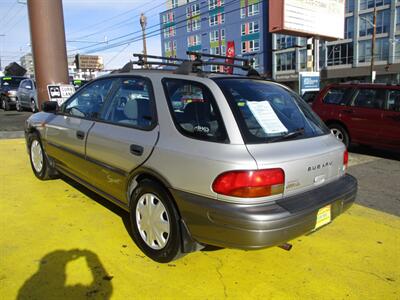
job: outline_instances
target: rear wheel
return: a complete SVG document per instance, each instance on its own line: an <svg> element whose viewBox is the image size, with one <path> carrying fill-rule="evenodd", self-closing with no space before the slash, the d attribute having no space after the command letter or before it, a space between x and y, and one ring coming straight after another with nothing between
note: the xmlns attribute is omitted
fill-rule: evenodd
<svg viewBox="0 0 400 300"><path fill-rule="evenodd" d="M4 110L4 111L8 111L10 110L10 106L9 103L5 97L3 97L2 100L2 106Z"/></svg>
<svg viewBox="0 0 400 300"><path fill-rule="evenodd" d="M163 263L169 262L177 258L181 255L181 236L179 222L180 217L170 196L163 186L157 183L149 180L142 180L131 196L130 214L132 232L136 243L141 250L149 257L155 261Z"/></svg>
<svg viewBox="0 0 400 300"><path fill-rule="evenodd" d="M335 124L330 124L329 127L333 135L339 140L345 144L346 148L349 146L350 142L350 138L348 133L346 129L342 126L338 124L334 123Z"/></svg>

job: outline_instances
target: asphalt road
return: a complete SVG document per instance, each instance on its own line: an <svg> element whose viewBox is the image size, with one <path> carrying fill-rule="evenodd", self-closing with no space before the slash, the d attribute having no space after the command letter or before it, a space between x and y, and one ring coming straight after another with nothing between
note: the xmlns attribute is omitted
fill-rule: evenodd
<svg viewBox="0 0 400 300"><path fill-rule="evenodd" d="M7 111L0 109L0 132L5 131L9 132L12 131L23 131L25 121L32 113L27 111L19 112L15 110Z"/></svg>

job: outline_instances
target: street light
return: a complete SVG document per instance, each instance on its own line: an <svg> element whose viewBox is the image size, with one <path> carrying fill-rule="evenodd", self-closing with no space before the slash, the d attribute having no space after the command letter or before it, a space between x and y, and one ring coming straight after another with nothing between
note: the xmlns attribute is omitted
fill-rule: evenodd
<svg viewBox="0 0 400 300"><path fill-rule="evenodd" d="M373 22L364 17L360 17L360 19L362 19L369 23L373 28L372 44L371 48L371 62L370 66L371 82L374 83L376 75L375 71L374 70L374 62L375 50L376 32L376 19L377 15L376 4L374 7L373 18Z"/></svg>

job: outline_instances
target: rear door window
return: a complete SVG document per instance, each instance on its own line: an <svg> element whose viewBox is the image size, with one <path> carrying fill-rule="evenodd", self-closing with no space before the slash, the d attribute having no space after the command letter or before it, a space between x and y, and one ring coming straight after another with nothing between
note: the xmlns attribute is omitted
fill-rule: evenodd
<svg viewBox="0 0 400 300"><path fill-rule="evenodd" d="M400 90L388 90L388 101L387 101L385 109L392 111L400 112Z"/></svg>
<svg viewBox="0 0 400 300"><path fill-rule="evenodd" d="M359 89L355 96L353 103L353 106L358 107L376 109L383 109L384 107L386 90L384 89Z"/></svg>
<svg viewBox="0 0 400 300"><path fill-rule="evenodd" d="M348 102L350 98L352 93L352 89L350 88L330 88L324 97L323 102L326 104L342 105L346 105Z"/></svg>
<svg viewBox="0 0 400 300"><path fill-rule="evenodd" d="M172 116L177 129L183 134L192 138L218 142L225 142L228 138L217 106L214 97L208 88L202 84L194 81L171 79L163 79L164 88Z"/></svg>

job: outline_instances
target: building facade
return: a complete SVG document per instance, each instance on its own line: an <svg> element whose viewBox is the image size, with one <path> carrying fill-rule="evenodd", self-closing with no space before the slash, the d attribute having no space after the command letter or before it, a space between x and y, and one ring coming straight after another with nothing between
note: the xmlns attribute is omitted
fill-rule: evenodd
<svg viewBox="0 0 400 300"><path fill-rule="evenodd" d="M26 76L34 77L34 66L33 57L32 53L28 53L20 57L20 64L23 68L27 70Z"/></svg>
<svg viewBox="0 0 400 300"><path fill-rule="evenodd" d="M234 42L235 55L254 58L254 66L260 73L271 74L271 50L272 36L268 31L268 1L264 0L214 0L202 1L179 0L168 2L169 9L160 14L162 55L168 57L187 58L186 51L193 51L226 56L227 44ZM215 66L206 66L205 71L223 71L223 67Z"/></svg>
<svg viewBox="0 0 400 300"><path fill-rule="evenodd" d="M345 5L345 26L344 39L331 42L319 41L319 69L321 76L321 80L323 84L334 82L353 81L371 81L370 69L372 53L372 43L374 6L376 5L377 12L376 25L376 37L374 61L374 69L377 73L375 82L400 83L400 0L346 0ZM284 35L274 34L272 43L273 49L273 78L290 86L294 89L298 90L298 73L307 70L307 59L306 46L307 42L305 38Z"/></svg>

